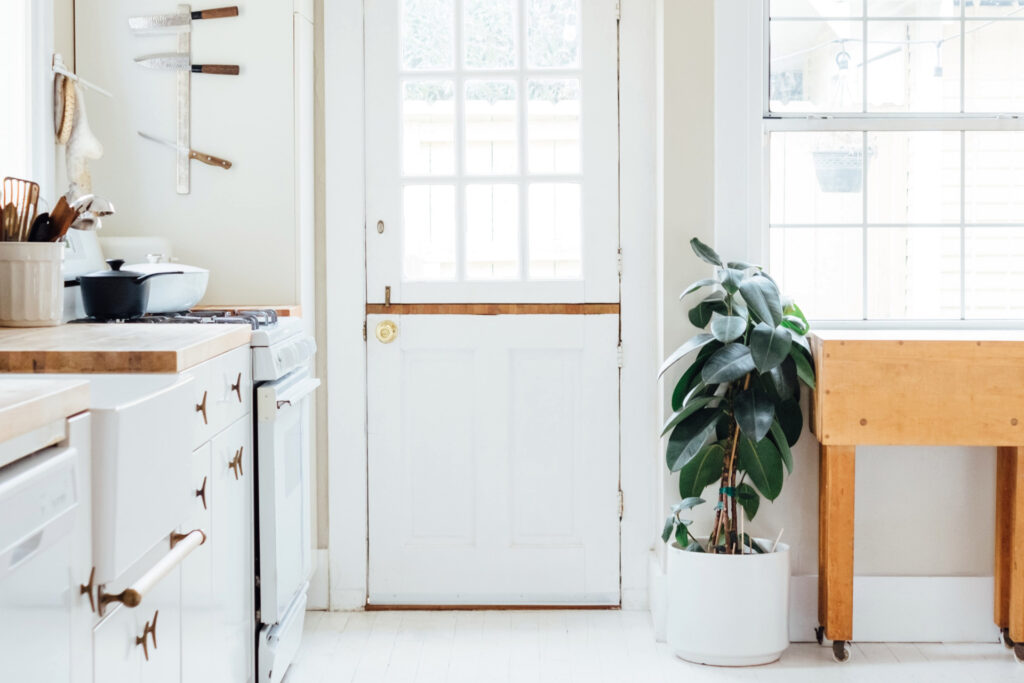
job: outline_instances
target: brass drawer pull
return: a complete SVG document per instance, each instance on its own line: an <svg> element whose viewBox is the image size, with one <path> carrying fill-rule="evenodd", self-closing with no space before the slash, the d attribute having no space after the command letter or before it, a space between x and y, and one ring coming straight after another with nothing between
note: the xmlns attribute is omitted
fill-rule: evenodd
<svg viewBox="0 0 1024 683"><path fill-rule="evenodd" d="M195 496L201 498L204 509L207 509L206 491L207 483L207 478L205 475L201 487L195 491Z"/></svg>
<svg viewBox="0 0 1024 683"><path fill-rule="evenodd" d="M198 404L196 404L195 409L196 412L201 412L203 417L204 425L208 424L207 415L207 391L204 390L202 402Z"/></svg>
<svg viewBox="0 0 1024 683"><path fill-rule="evenodd" d="M135 645L141 645L144 652L145 660L148 661L148 655L147 636L152 636L153 646L153 650L157 649L156 628L159 610L155 610L153 617L152 622L146 622L141 636L137 636L135 640Z"/></svg>
<svg viewBox="0 0 1024 683"><path fill-rule="evenodd" d="M239 372L236 379L235 383L231 384L230 391L235 391L239 403L242 403L242 397L240 388L241 386L241 372Z"/></svg>
<svg viewBox="0 0 1024 683"><path fill-rule="evenodd" d="M202 530L196 529L186 534L171 532L170 538L171 551L158 560L147 572L130 586L117 594L105 593L103 584L98 587L97 592L99 616L104 616L106 606L113 602L119 602L131 609L140 605L146 594L162 579L176 567L194 550L206 542L206 535Z"/></svg>
<svg viewBox="0 0 1024 683"><path fill-rule="evenodd" d="M88 595L91 612L96 613L96 607L93 592L95 572L95 566L93 566L90 572L88 583L80 585L80 594L84 594Z"/></svg>
<svg viewBox="0 0 1024 683"><path fill-rule="evenodd" d="M244 447L240 447L236 452L234 458L228 463L228 467L234 472L235 479L238 480L240 475L244 475L242 464L242 460Z"/></svg>

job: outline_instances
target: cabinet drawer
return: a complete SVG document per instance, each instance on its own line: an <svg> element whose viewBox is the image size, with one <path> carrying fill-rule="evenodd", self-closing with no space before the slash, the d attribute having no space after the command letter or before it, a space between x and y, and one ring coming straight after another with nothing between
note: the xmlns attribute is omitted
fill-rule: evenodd
<svg viewBox="0 0 1024 683"><path fill-rule="evenodd" d="M183 375L194 379L192 417L189 423L193 426L192 447L197 448L239 418L251 411L252 397L251 349L246 346L228 352L186 371Z"/></svg>
<svg viewBox="0 0 1024 683"><path fill-rule="evenodd" d="M120 575L182 523L192 497L190 455L192 451L189 432L180 428L191 419L192 379L179 379L173 383L125 402L92 409L93 437L93 471L92 484L94 559L97 583L107 583Z"/></svg>
<svg viewBox="0 0 1024 683"><path fill-rule="evenodd" d="M214 419L214 407L216 400L211 394L211 360L182 373L183 377L192 378L192 389L191 396L188 402L188 419L182 423L191 427L191 439L190 444L192 448L197 448L207 441L216 433L217 429Z"/></svg>
<svg viewBox="0 0 1024 683"><path fill-rule="evenodd" d="M133 609L119 607L93 629L93 645L94 681L106 683L180 683L181 644L180 598L181 569L174 569L146 597L142 604ZM145 638L145 650L142 642Z"/></svg>

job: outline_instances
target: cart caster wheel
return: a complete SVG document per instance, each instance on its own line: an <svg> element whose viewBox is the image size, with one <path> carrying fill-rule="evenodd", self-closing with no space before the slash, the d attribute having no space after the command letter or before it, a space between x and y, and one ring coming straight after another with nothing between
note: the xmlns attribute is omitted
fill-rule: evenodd
<svg viewBox="0 0 1024 683"><path fill-rule="evenodd" d="M819 626L814 629L816 640L819 645L824 645L824 626Z"/></svg>
<svg viewBox="0 0 1024 683"><path fill-rule="evenodd" d="M832 642L833 658L837 663L846 663L850 658L850 652L847 646L847 642L845 641L838 640ZM1024 651L1020 654L1024 655Z"/></svg>
<svg viewBox="0 0 1024 683"><path fill-rule="evenodd" d="M1024 643L1015 643L1013 647L1013 652L1015 660L1019 663L1024 663Z"/></svg>
<svg viewBox="0 0 1024 683"><path fill-rule="evenodd" d="M1000 630L1001 635L1001 639L1004 645L1008 649L1013 649L1015 644L1013 640L1009 636L1009 628L1004 628Z"/></svg>

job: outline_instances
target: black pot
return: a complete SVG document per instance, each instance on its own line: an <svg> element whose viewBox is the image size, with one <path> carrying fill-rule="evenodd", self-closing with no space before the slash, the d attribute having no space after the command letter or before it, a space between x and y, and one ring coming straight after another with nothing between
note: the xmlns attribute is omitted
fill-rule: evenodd
<svg viewBox="0 0 1024 683"><path fill-rule="evenodd" d="M146 311L149 293L149 279L158 275L181 274L181 271L144 274L132 271L119 270L124 263L122 259L110 259L106 261L112 270L94 272L78 276L75 280L66 281L65 286L81 286L83 303L86 314L90 317L101 321L116 320L129 320L141 317Z"/></svg>

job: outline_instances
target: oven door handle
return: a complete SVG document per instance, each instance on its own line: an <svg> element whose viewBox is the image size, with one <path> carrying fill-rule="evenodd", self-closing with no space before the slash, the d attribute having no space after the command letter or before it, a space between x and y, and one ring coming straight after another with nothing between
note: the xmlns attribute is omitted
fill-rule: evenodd
<svg viewBox="0 0 1024 683"><path fill-rule="evenodd" d="M258 391L258 402L257 406L259 422L273 421L276 417L277 412L283 409L292 407L307 397L320 386L321 382L316 378L305 378L281 393L271 390L264 390Z"/></svg>

